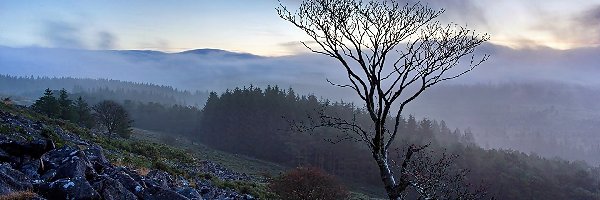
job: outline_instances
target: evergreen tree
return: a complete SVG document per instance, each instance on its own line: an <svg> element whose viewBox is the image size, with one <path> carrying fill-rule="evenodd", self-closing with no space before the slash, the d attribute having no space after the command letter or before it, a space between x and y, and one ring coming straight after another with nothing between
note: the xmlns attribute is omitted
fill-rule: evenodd
<svg viewBox="0 0 600 200"><path fill-rule="evenodd" d="M464 132L464 134L461 139L463 143L463 144L468 145L474 145L475 143L475 139L473 134L470 128L467 128Z"/></svg>
<svg viewBox="0 0 600 200"><path fill-rule="evenodd" d="M54 96L53 92L48 88L45 91L44 96L40 97L32 106L33 109L37 112L47 115L47 116L52 118L56 118L60 116L60 106L58 101Z"/></svg>
<svg viewBox="0 0 600 200"><path fill-rule="evenodd" d="M75 112L73 106L73 102L69 98L68 92L64 89L64 88L60 90L59 94L58 103L60 107L60 118L66 120L76 121L76 117Z"/></svg>
<svg viewBox="0 0 600 200"><path fill-rule="evenodd" d="M93 127L95 122L94 121L91 115L91 110L88 104L83 99L80 95L75 102L75 107L74 109L77 116L77 123L88 128L92 128Z"/></svg>

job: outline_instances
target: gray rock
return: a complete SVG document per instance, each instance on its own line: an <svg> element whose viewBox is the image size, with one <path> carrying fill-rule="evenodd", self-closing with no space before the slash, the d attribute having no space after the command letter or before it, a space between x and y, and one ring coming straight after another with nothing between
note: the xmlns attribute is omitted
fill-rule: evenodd
<svg viewBox="0 0 600 200"><path fill-rule="evenodd" d="M15 140L2 136L0 139L0 149L9 154L14 155L22 156L26 155L37 158L43 154L50 149L47 145L47 141L43 139L37 139L30 141L19 141Z"/></svg>
<svg viewBox="0 0 600 200"><path fill-rule="evenodd" d="M95 147L90 147L84 150L83 151L88 159L92 165L95 171L101 173L106 167L110 166L108 159L104 156L102 152L102 148L98 146L93 146Z"/></svg>
<svg viewBox="0 0 600 200"><path fill-rule="evenodd" d="M159 170L151 170L146 176L146 181L145 179L146 184L150 187L159 187L164 189L168 189L173 187L175 182L172 176L166 172Z"/></svg>
<svg viewBox="0 0 600 200"><path fill-rule="evenodd" d="M6 194L12 192L18 191L29 190L33 188L32 183L31 185L30 180L27 176L20 172L11 168L10 165L4 164L0 164L0 194Z"/></svg>
<svg viewBox="0 0 600 200"><path fill-rule="evenodd" d="M154 187L145 190L142 199L147 200L162 200L166 199L171 200L189 200L188 198L172 190L158 187Z"/></svg>
<svg viewBox="0 0 600 200"><path fill-rule="evenodd" d="M92 176L95 172L93 168L87 158L84 152L77 149L74 147L66 146L61 148L52 150L42 155L41 159L44 167L44 171L53 169L55 172L53 176L50 176L46 173L44 176L46 180L55 180L65 178L84 177L88 177Z"/></svg>
<svg viewBox="0 0 600 200"><path fill-rule="evenodd" d="M128 190L119 182L107 176L98 176L92 181L92 185L95 190L99 193L102 199L109 200L136 200L137 198L133 193Z"/></svg>
<svg viewBox="0 0 600 200"><path fill-rule="evenodd" d="M39 171L41 167L41 161L38 159L32 159L22 164L21 168L20 166L20 171L24 173L26 175L31 179L39 179L40 177Z"/></svg>
<svg viewBox="0 0 600 200"><path fill-rule="evenodd" d="M89 183L85 178L81 177L77 177L75 178L66 178L60 179L50 183L45 183L41 184L38 188L39 194L46 198L51 199L100 199L100 196Z"/></svg>
<svg viewBox="0 0 600 200"><path fill-rule="evenodd" d="M198 191L190 187L181 187L176 190L178 194L180 194L190 199L191 200L203 200L202 196L198 193Z"/></svg>
<svg viewBox="0 0 600 200"><path fill-rule="evenodd" d="M144 187L141 183L137 181L129 174L122 170L114 170L110 175L110 177L116 180L123 185L124 189L125 188L134 194L138 197L142 197L144 191L146 187Z"/></svg>

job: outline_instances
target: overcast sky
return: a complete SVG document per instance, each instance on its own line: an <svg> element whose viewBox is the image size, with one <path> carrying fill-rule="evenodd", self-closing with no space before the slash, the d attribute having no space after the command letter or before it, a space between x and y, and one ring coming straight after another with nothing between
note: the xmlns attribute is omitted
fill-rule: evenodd
<svg viewBox="0 0 600 200"><path fill-rule="evenodd" d="M279 4L274 0L201 0L155 1L136 0L130 1L114 0L92 1L60 0L53 1L37 0L1 0L0 5L0 45L12 47L24 47L31 46L94 49L148 49L175 52L200 48L214 48L272 56L294 54L302 52L297 42L306 39L300 31L278 18L274 8ZM561 49L596 46L600 43L600 0L432 0L422 1L432 6L448 10L441 20L455 22L492 35L492 43L518 48L544 46ZM299 2L296 0L282 0L286 4L293 5Z"/></svg>

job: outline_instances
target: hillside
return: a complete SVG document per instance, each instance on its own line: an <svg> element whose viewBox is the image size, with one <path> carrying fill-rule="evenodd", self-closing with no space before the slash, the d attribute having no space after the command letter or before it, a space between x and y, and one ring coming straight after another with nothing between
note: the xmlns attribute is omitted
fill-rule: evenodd
<svg viewBox="0 0 600 200"><path fill-rule="evenodd" d="M274 176L286 170L288 168L278 164L261 160L243 155L229 153L211 148L201 143L195 142L186 137L181 136L173 133L166 133L157 131L153 131L134 128L134 132L133 137L136 139L154 142L171 146L177 146L178 148L186 150L186 152L193 154L195 158L203 160L209 160L219 164L240 173L244 173L253 177L263 178L265 176Z"/></svg>
<svg viewBox="0 0 600 200"><path fill-rule="evenodd" d="M115 138L83 128L62 120L50 119L19 106L0 103L0 175L0 195L11 195L24 198L51 199L63 199L67 198L80 199L162 199L168 197L172 199L245 199L266 198L267 193L262 184L253 177L229 170L209 160L203 160L188 152L164 145L144 141Z"/></svg>
<svg viewBox="0 0 600 200"><path fill-rule="evenodd" d="M0 74L0 95L7 96L12 96L16 100L22 100L18 103L25 105L29 105L42 94L46 88L59 89L63 88L73 93L84 95L92 96L97 99L111 99L121 102L125 100L134 100L142 102L153 102L168 105L194 105L200 107L205 103L208 93L201 91L193 91L179 90L169 86L144 83L105 79L77 78L63 77L59 78L55 77L19 77Z"/></svg>
<svg viewBox="0 0 600 200"><path fill-rule="evenodd" d="M595 133L600 132L600 119L599 88L595 87L554 82L519 83L456 85L450 84L433 88L408 107L406 113L422 118L442 119L455 128L469 128L473 131L477 144L487 149L511 149L543 156L547 158L559 157L571 161L583 160L593 165L599 165L600 139ZM180 129L189 129L174 131L189 133L197 129L195 122L189 120L198 118L191 116L187 120L175 119L171 113L153 113L168 116L160 120L152 119L146 111L154 109L163 110L175 105L193 106L201 110L209 96L209 92L180 90L170 86L102 79L30 77L20 77L0 75L0 96L9 97L20 104L29 105L42 94L45 88L59 89L65 88L76 96L83 96L86 101L93 103L107 98L119 102L131 101L133 103L130 110L136 119L137 126L146 129L158 130L157 126L163 122L174 123L167 129L163 129L168 125L163 125L161 131L173 132L173 127ZM194 54L219 54L224 52L217 50L195 50L187 53ZM141 54L145 53L153 55L157 53L133 51L128 53Z"/></svg>
<svg viewBox="0 0 600 200"><path fill-rule="evenodd" d="M350 140L339 140L347 136L343 131L327 128L320 128L310 132L298 132L293 129L294 124L310 126L311 120L317 118L313 115L315 111L323 112L337 118L350 119L358 123L367 122L369 117L365 112L351 104L319 100L314 96L300 96L295 94L293 90L284 91L276 87L260 88L247 87L230 90L219 95L212 93L202 112L198 131L192 135L187 135L189 139L223 151L253 157L291 167L309 165L322 168L358 188L363 188L373 194L382 194L377 167L363 143ZM479 133L468 129L449 129L453 124L426 118L418 119L412 116L408 116L400 120L400 133L391 147L390 155L399 160L409 144L428 145L427 153L436 158L444 154L459 156L453 161L453 170L468 169L467 178L472 185L481 185L487 188L488 195L501 199L596 199L600 198L600 169L580 161L573 162L556 158L548 159L535 154L527 154L513 150L483 149L476 144L473 136Z"/></svg>
<svg viewBox="0 0 600 200"><path fill-rule="evenodd" d="M211 93L204 109L186 106L139 102L134 100L123 102L123 106L134 120L135 132L132 139L122 139L109 137L78 127L75 132L83 140L95 143L105 149L107 158L116 164L129 166L133 169L147 169L158 168L173 174L194 175L187 166L195 160L211 169L215 169L215 174L236 174L242 177L242 182L227 179L228 175L224 175L224 183L208 177L223 187L236 188L240 191L250 191L254 197L263 197L269 195L264 183L266 177L276 175L285 170L299 166L313 166L321 168L341 179L350 189L375 197L384 196L378 174L367 150L358 143L346 142L331 144L331 140L344 135L333 129L321 129L309 134L302 134L290 129L291 121L302 122L314 111L321 110L344 117L352 116L359 121L365 121L366 114L351 103L333 102L310 95L297 95L293 89L283 90L276 86L263 89L251 86L227 91L221 94ZM583 162L571 162L556 158L550 159L513 150L498 150L481 148L475 142L474 136L480 133L467 128L463 130L449 128L452 124L427 118L419 119L409 116L401 120L401 134L390 153L397 157L409 143L421 145L430 144L431 155L438 156L443 152L459 156L454 161L454 170L466 169L470 171L467 181L471 184L485 187L489 195L501 199L530 199L536 197L548 199L594 199L600 196L600 169ZM45 123L75 126L64 121L52 120L13 106L12 110L41 119ZM90 94L89 98L103 99Z"/></svg>

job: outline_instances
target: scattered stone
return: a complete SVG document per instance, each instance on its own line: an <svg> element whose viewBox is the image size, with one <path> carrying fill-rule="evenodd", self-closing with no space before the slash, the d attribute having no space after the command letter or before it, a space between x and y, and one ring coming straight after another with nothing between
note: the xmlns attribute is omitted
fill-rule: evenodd
<svg viewBox="0 0 600 200"><path fill-rule="evenodd" d="M203 200L202 196L200 194L196 189L189 187L182 187L178 189L177 188L177 193L182 195L190 199L191 200Z"/></svg>
<svg viewBox="0 0 600 200"><path fill-rule="evenodd" d="M145 189L146 188L133 178L127 173L123 170L115 169L110 175L110 177L116 180L120 183L122 184L122 186L132 193L139 197L142 197Z"/></svg>
<svg viewBox="0 0 600 200"><path fill-rule="evenodd" d="M146 176L146 184L150 187L159 187L165 189L166 189L170 188L174 186L174 181L172 177L172 176L165 172L160 170L151 170Z"/></svg>
<svg viewBox="0 0 600 200"><path fill-rule="evenodd" d="M165 199L172 200L188 200L188 198L172 190L158 187L154 187L146 190L144 192L142 199L147 200L161 200Z"/></svg>
<svg viewBox="0 0 600 200"><path fill-rule="evenodd" d="M89 183L85 178L81 177L75 178L67 178L59 179L53 182L41 184L37 189L42 196L49 199L100 199L100 196Z"/></svg>
<svg viewBox="0 0 600 200"><path fill-rule="evenodd" d="M33 187L28 177L24 174L18 171L11 168L10 165L4 164L0 164L0 194L5 194L18 191L31 190Z"/></svg>
<svg viewBox="0 0 600 200"><path fill-rule="evenodd" d="M20 171L24 173L26 175L31 179L35 180L40 178L39 169L40 171L41 165L41 160L39 159L32 159L27 162L23 163L20 169Z"/></svg>
<svg viewBox="0 0 600 200"><path fill-rule="evenodd" d="M99 176L93 181L92 185L94 188L100 195L102 199L109 200L134 200L138 198L135 195L124 187L121 183L107 176Z"/></svg>
<svg viewBox="0 0 600 200"><path fill-rule="evenodd" d="M11 114L0 110L0 123L4 128L0 136L0 195L22 191L33 191L39 195L33 199L123 199L127 200L140 199L196 200L211 199L255 199L248 195L243 195L229 189L217 188L210 179L215 178L228 181L243 180L252 180L249 176L229 170L213 162L207 161L198 162L192 165L181 163L171 163L191 176L196 177L193 185L183 176L174 176L164 171L154 169L143 176L128 167L113 166L103 154L106 152L120 153L116 150L105 150L93 143L82 139L77 135L62 129L57 126L49 126L40 121L34 121L24 117Z"/></svg>

